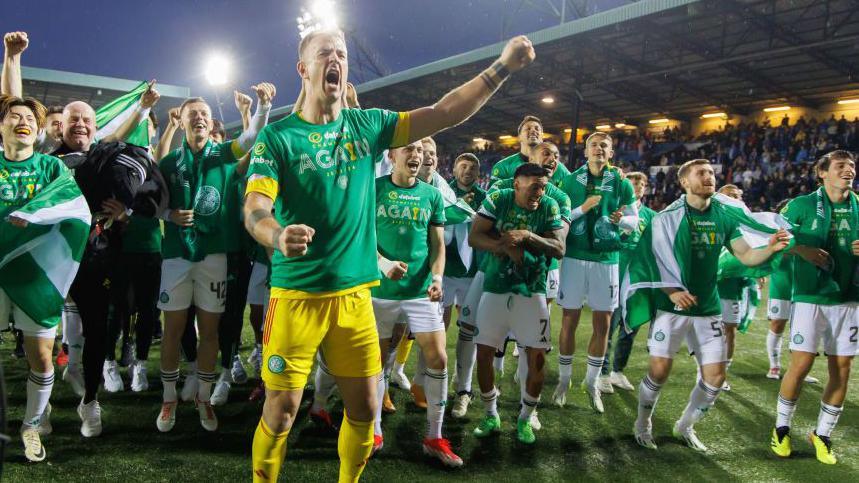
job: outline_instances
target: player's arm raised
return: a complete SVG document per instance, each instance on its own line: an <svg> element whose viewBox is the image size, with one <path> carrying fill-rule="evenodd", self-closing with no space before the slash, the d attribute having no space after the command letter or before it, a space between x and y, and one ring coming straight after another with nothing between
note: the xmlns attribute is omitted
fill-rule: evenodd
<svg viewBox="0 0 859 483"><path fill-rule="evenodd" d="M169 153L173 137L180 126L181 123L179 107L169 109L168 114L168 122L163 131L156 148L154 158L157 163Z"/></svg>
<svg viewBox="0 0 859 483"><path fill-rule="evenodd" d="M733 253L742 264L750 267L759 265L767 261L775 254L785 249L789 245L790 239L790 235L783 229L777 232L771 237L767 246L759 248L753 249L741 238L736 238L731 241L731 248Z"/></svg>
<svg viewBox="0 0 859 483"><path fill-rule="evenodd" d="M148 117L150 109L159 101L160 95L155 88L156 80L152 79L149 83L147 90L142 93L139 101L139 105L134 114L130 116L111 134L100 140L104 142L111 142L124 141L133 133L140 123Z"/></svg>
<svg viewBox="0 0 859 483"><path fill-rule="evenodd" d="M464 84L449 92L433 105L416 109L409 112L408 144L461 123L477 112L511 74L529 65L535 58L535 51L529 39L523 35L510 40L504 48L499 58L480 74Z"/></svg>
<svg viewBox="0 0 859 483"><path fill-rule="evenodd" d="M271 103L276 94L276 89L274 85L270 83L264 82L251 87L256 92L258 100L256 112L250 120L248 128L244 130L240 136L231 143L231 150L238 160L243 157L250 149L253 145L259 133L267 123L272 104ZM243 172L247 165L246 161L239 171Z"/></svg>
<svg viewBox="0 0 859 483"><path fill-rule="evenodd" d="M4 57L2 71L2 80L0 80L0 93L11 96L22 97L23 91L21 69L21 55L28 45L28 37L26 32L11 32L4 35Z"/></svg>

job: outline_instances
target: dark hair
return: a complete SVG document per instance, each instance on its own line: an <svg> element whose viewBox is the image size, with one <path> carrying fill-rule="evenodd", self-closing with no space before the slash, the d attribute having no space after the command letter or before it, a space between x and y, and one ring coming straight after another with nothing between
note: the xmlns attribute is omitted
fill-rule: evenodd
<svg viewBox="0 0 859 483"><path fill-rule="evenodd" d="M46 115L58 114L62 114L64 110L64 106L62 105L52 105L47 107L47 110Z"/></svg>
<svg viewBox="0 0 859 483"><path fill-rule="evenodd" d="M681 165L678 171L678 179L683 178L687 175L689 170L694 166L707 164L708 165L711 163L705 159L694 159L689 161L688 161Z"/></svg>
<svg viewBox="0 0 859 483"><path fill-rule="evenodd" d="M520 133L524 125L528 122L535 122L539 124L542 130L542 124L541 120L537 117L532 115L526 115L520 123L517 130L517 134Z"/></svg>
<svg viewBox="0 0 859 483"><path fill-rule="evenodd" d="M547 169L539 165L532 163L526 163L519 166L516 170L514 174L514 178L525 177L530 177L534 176L539 177L548 177L549 173Z"/></svg>
<svg viewBox="0 0 859 483"><path fill-rule="evenodd" d="M461 160L466 160L474 163L479 166L480 162L478 157L472 153L468 152L459 155L455 158L454 166Z"/></svg>
<svg viewBox="0 0 859 483"><path fill-rule="evenodd" d="M3 96L0 100L0 121L2 121L11 110L13 107L22 106L29 108L33 114L36 120L37 128L42 129L45 125L47 108L34 98L30 97L23 98L15 96Z"/></svg>
<svg viewBox="0 0 859 483"><path fill-rule="evenodd" d="M220 134L223 139L227 138L223 122L217 119L213 119L213 126L212 130L210 134Z"/></svg>
<svg viewBox="0 0 859 483"><path fill-rule="evenodd" d="M828 171L832 160L835 159L849 160L855 163L857 158L850 152L845 150L834 150L821 157L815 164L815 172L817 180L821 182L820 171Z"/></svg>

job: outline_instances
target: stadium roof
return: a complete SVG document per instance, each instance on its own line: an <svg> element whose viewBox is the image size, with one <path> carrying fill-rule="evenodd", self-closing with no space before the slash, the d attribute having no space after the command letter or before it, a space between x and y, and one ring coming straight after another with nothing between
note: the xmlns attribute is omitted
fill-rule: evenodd
<svg viewBox="0 0 859 483"><path fill-rule="evenodd" d="M771 104L786 104L814 108L842 96L859 95L859 2L852 0L644 0L529 34L538 52L535 63L508 81L491 101L468 122L439 136L441 142L469 142L474 136L491 137L512 133L525 113L541 116L547 132L558 132L573 125L576 98L580 99L579 127L591 127L601 121L640 123L655 117L691 120L710 110L747 114ZM502 42L363 83L357 87L362 106L405 110L433 103L444 93L480 72L504 48ZM291 105L275 109L274 118L288 114ZM543 97L553 97L552 105L541 102Z"/></svg>
<svg viewBox="0 0 859 483"><path fill-rule="evenodd" d="M82 100L88 103L96 109L117 97L131 90L139 84L142 80L131 80L31 67L23 66L22 71L24 94L38 99L47 106L54 105L64 105L75 100ZM190 96L190 88L158 83L156 87L163 98L185 99ZM155 108L159 120L166 120L166 110L175 103L161 101Z"/></svg>

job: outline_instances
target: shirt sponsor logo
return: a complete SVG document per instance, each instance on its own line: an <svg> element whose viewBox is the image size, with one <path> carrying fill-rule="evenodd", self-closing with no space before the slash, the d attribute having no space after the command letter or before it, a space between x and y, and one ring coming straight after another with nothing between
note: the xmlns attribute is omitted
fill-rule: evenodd
<svg viewBox="0 0 859 483"><path fill-rule="evenodd" d="M253 151L254 156L259 156L263 154L266 150L266 146L265 144L261 142L257 142L254 146Z"/></svg>
<svg viewBox="0 0 859 483"><path fill-rule="evenodd" d="M250 164L263 164L271 168L273 168L275 163L271 160L257 156L255 156L250 159Z"/></svg>

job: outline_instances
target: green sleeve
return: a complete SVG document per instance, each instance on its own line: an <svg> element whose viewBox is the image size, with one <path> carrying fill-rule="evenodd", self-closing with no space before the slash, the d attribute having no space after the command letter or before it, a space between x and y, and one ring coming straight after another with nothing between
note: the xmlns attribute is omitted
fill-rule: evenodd
<svg viewBox="0 0 859 483"><path fill-rule="evenodd" d="M394 146L394 144L400 145L402 139L395 139L397 132L398 123L401 116L396 112L376 108L363 110L355 110L363 115L370 126L376 135L372 137L376 142L372 147L373 159L379 159L384 150Z"/></svg>
<svg viewBox="0 0 859 483"><path fill-rule="evenodd" d="M793 199L784 207L781 213L789 222L795 226L801 225L802 221L802 212L801 201L798 199Z"/></svg>
<svg viewBox="0 0 859 483"><path fill-rule="evenodd" d="M495 191L488 194L481 205L479 213L488 218L493 220L497 219L497 214L496 216L497 208L496 203L498 200L501 193L500 191Z"/></svg>
<svg viewBox="0 0 859 483"><path fill-rule="evenodd" d="M438 190L434 190L436 191L433 201L432 213L429 220L431 225L439 226L445 224L446 220L444 209L444 203L441 194Z"/></svg>
<svg viewBox="0 0 859 483"><path fill-rule="evenodd" d="M543 200L545 204L545 222L540 233L545 233L551 231L557 230L562 228L562 223L560 209L557 202L553 199L548 197Z"/></svg>

